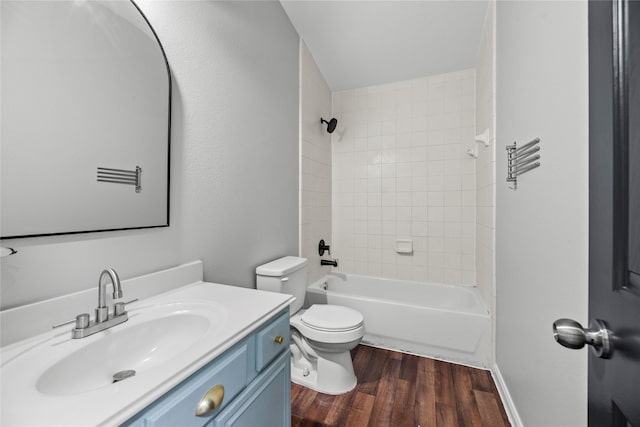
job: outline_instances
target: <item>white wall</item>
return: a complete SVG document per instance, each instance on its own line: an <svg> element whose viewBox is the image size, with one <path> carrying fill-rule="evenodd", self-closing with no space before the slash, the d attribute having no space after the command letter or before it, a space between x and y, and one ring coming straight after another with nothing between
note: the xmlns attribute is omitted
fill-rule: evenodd
<svg viewBox="0 0 640 427"><path fill-rule="evenodd" d="M81 235L3 240L1 245L12 247L19 251L16 255L0 258L1 272L1 284L0 288L2 309L14 307L96 286L100 272L107 267L114 267L122 279L132 277L179 264L181 260L179 253L179 227L173 226L169 228L89 234ZM126 288L123 295L127 299Z"/></svg>
<svg viewBox="0 0 640 427"><path fill-rule="evenodd" d="M173 74L171 194L171 228L42 238L3 240L1 245L15 247L20 253L2 259L2 307L7 308L95 286L102 267L113 267L125 278L171 266L187 260L203 259L206 280L251 287L255 282L255 266L280 256L298 253L298 38L279 2L173 2L139 1L140 5L163 43Z"/></svg>
<svg viewBox="0 0 640 427"><path fill-rule="evenodd" d="M326 82L302 39L300 45L300 146L301 150L300 167L300 256L308 259L308 282L313 283L331 271L331 266L320 266L320 258L330 258L326 252L324 257L320 257L318 251L318 243L323 238L326 244L332 245L331 212L331 164L331 136L326 130L326 125L320 122L321 117L328 121L332 118L331 93Z"/></svg>
<svg viewBox="0 0 640 427"><path fill-rule="evenodd" d="M498 1L497 6L497 192L496 231L497 331L496 362L525 427L587 426L587 351L570 351L556 344L552 336L552 321L562 317L574 318L583 324L587 323L588 269L588 89L587 2ZM514 142L525 143L536 136L541 138L541 167L522 176L515 191L508 189L506 181L506 156L504 147Z"/></svg>
<svg viewBox="0 0 640 427"><path fill-rule="evenodd" d="M333 223L335 254L341 261L339 268L344 271L383 277L456 284L475 284L475 161L465 153L472 145L475 132L474 70L466 70L376 86L333 93L333 108L339 124L333 138ZM410 255L396 254L395 239L412 239L414 252Z"/></svg>
<svg viewBox="0 0 640 427"><path fill-rule="evenodd" d="M284 8L318 62L332 90L339 91L440 74L473 67L479 44L479 37L488 0L456 1L313 1L282 0Z"/></svg>

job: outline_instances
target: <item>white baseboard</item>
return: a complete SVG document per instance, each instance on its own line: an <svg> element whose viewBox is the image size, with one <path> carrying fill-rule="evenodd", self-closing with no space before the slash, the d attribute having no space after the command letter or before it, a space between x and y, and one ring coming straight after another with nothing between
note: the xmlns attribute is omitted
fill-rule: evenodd
<svg viewBox="0 0 640 427"><path fill-rule="evenodd" d="M491 371L493 378L504 405L508 418L511 423L512 427L523 427L523 424L513 401L508 390L498 366L494 362L493 368Z"/></svg>

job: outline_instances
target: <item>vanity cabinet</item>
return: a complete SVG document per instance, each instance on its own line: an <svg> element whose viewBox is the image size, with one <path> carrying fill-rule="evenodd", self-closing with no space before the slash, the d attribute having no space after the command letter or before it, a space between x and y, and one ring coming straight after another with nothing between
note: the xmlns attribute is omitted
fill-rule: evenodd
<svg viewBox="0 0 640 427"><path fill-rule="evenodd" d="M157 400L127 421L122 425L129 427L157 427L162 426L201 427L246 426L281 427L290 425L290 403L289 310L286 309L270 319L266 324L251 332L232 347L200 369ZM207 393L216 404L215 408L200 416L196 416L196 409Z"/></svg>
<svg viewBox="0 0 640 427"><path fill-rule="evenodd" d="M207 427L277 427L290 425L290 407L289 403L290 387L290 356L287 352L280 355L277 360L273 363L254 381L245 389L243 393L221 412ZM283 396L287 396L286 404L282 403Z"/></svg>

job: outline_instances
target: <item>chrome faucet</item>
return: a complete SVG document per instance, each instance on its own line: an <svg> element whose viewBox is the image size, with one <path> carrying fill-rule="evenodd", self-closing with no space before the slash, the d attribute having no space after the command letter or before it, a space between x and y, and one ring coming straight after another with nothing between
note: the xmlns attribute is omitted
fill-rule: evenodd
<svg viewBox="0 0 640 427"><path fill-rule="evenodd" d="M75 320L62 323L52 326L56 328L71 323L75 322L75 326L72 330L72 338L76 339L88 336L124 322L128 320L128 314L125 310L125 304L136 301L137 299L127 302L118 302L114 303L113 311L109 314L109 308L106 304L106 292L107 282L103 280L105 276L109 276L113 290L113 299L117 299L122 298L123 294L120 280L115 270L107 267L100 275L98 285L98 306L95 310L95 319L91 321L89 313L83 313L76 316Z"/></svg>
<svg viewBox="0 0 640 427"><path fill-rule="evenodd" d="M111 268L103 270L99 278L98 287L99 298L98 302L98 306L95 311L96 313L96 322L101 323L108 320L108 308L106 305L106 288L107 284L103 280L106 274L110 278L113 289L113 299L117 299L122 298L122 290L120 280L116 272Z"/></svg>

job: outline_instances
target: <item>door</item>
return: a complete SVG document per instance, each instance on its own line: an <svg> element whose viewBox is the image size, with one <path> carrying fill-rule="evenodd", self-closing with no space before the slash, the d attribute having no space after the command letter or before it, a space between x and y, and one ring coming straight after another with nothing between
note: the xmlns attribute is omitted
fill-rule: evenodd
<svg viewBox="0 0 640 427"><path fill-rule="evenodd" d="M589 246L589 319L601 319L610 331L611 354L606 358L598 357L589 351L588 376L589 425L594 427L619 426L640 427L640 2L623 0L606 1L592 0L589 4L589 139L590 159Z"/></svg>
<svg viewBox="0 0 640 427"><path fill-rule="evenodd" d="M593 427L640 427L640 0L590 0L589 5L589 260L589 328L584 328L572 319L560 319L554 323L554 335L559 344L576 349L590 343L588 370L588 424Z"/></svg>

